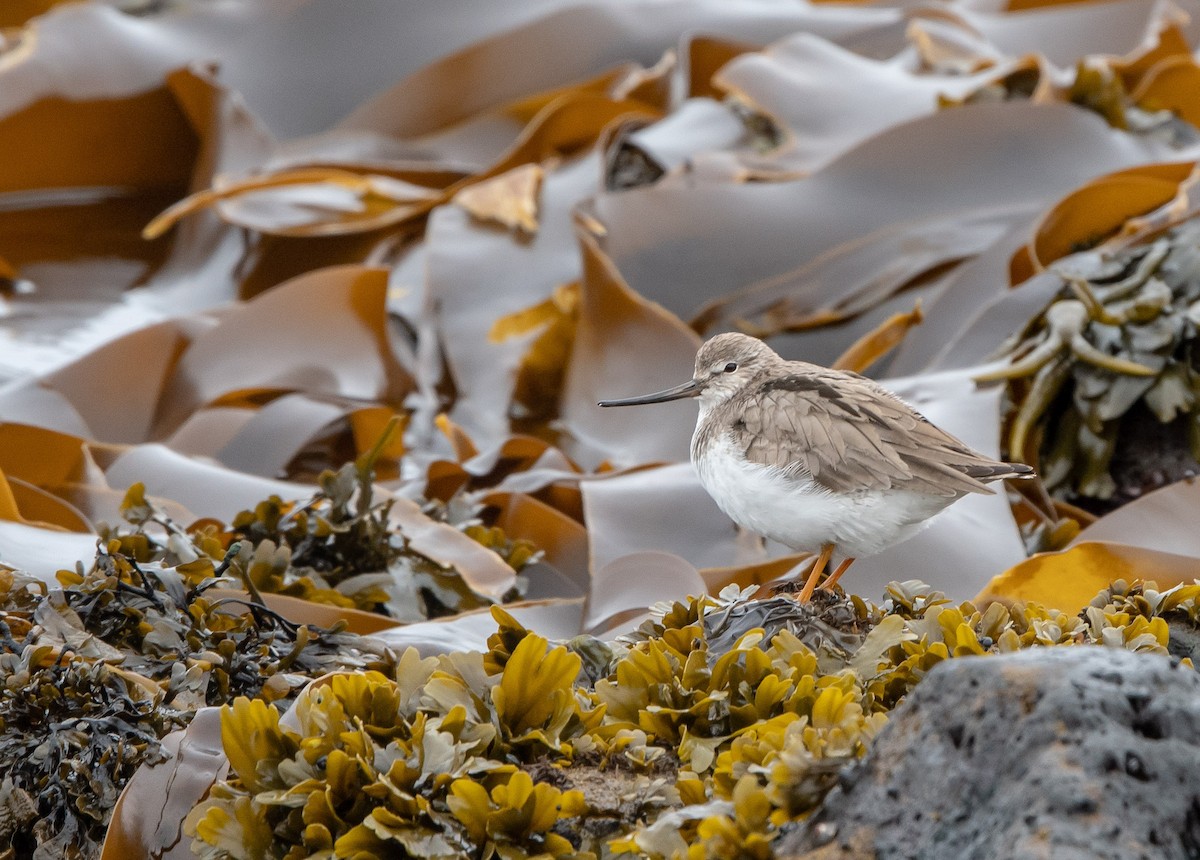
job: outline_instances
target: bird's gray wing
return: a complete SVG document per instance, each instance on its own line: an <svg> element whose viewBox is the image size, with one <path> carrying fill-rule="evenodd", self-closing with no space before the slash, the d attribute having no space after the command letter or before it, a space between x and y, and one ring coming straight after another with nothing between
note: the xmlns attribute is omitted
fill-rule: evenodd
<svg viewBox="0 0 1200 860"><path fill-rule="evenodd" d="M897 488L950 498L970 493L991 493L984 482L1022 474L1020 468L985 457L934 425L901 400L873 382L859 375L807 365L805 371L767 379L747 391L736 405L739 416L729 429L735 444L751 462L772 466L797 477L809 477L823 488L840 493Z"/></svg>

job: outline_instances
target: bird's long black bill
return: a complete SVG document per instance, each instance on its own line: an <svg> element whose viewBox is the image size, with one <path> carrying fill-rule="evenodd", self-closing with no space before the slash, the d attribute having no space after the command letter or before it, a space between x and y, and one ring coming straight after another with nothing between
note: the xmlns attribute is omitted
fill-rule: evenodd
<svg viewBox="0 0 1200 860"><path fill-rule="evenodd" d="M698 396L700 392L700 385L693 379L675 387L651 394L615 400L600 401L598 406L605 407L640 405L666 402L679 399Z"/></svg>

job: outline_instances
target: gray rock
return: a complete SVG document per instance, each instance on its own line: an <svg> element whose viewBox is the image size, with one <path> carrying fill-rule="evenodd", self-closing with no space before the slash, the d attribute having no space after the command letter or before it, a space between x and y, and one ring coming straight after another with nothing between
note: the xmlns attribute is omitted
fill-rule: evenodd
<svg viewBox="0 0 1200 860"><path fill-rule="evenodd" d="M1013 655L954 659L937 666L894 713L867 757L847 772L817 815L777 843L778 857L811 860L874 858L881 860L1012 860L1019 857L1069 860L1137 860L1141 858L1200 858L1200 674L1167 658L1100 647L1037 648Z"/></svg>

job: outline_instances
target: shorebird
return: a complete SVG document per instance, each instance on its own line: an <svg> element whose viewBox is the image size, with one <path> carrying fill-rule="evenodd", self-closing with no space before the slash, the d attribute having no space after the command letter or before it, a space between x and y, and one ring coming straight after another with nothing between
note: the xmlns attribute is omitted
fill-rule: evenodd
<svg viewBox="0 0 1200 860"><path fill-rule="evenodd" d="M988 482L1034 476L1028 465L1000 462L977 452L936 426L896 395L859 374L783 359L759 339L729 332L706 341L697 354L693 378L673 388L647 395L599 402L602 407L642 405L693 397L699 399L699 414L689 453L702 484L718 505L736 524L797 550L817 554L798 599L806 603L831 560L838 563L822 587L831 588L856 558L874 555L920 531L935 514L969 493L992 494Z"/></svg>

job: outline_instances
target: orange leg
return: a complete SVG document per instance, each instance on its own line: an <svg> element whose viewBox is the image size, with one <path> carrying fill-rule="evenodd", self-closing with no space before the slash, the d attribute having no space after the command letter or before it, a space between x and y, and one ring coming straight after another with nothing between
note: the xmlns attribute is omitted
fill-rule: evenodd
<svg viewBox="0 0 1200 860"><path fill-rule="evenodd" d="M826 544L817 558L812 569L809 574L804 586L797 599L799 603L807 603L810 599L817 582L824 571L834 550L834 544Z"/></svg>
<svg viewBox="0 0 1200 860"><path fill-rule="evenodd" d="M852 558L845 558L838 566L828 578L821 585L821 590L831 590L838 580L853 563L856 559Z"/></svg>

